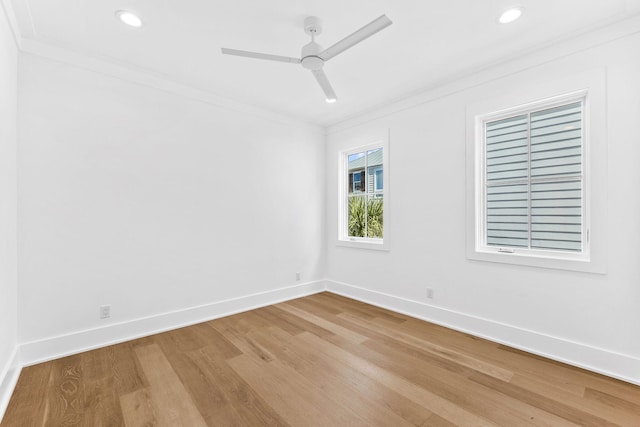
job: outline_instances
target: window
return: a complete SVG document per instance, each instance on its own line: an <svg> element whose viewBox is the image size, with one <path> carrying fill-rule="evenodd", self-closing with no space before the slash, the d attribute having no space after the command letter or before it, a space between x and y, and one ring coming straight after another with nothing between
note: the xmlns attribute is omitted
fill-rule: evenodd
<svg viewBox="0 0 640 427"><path fill-rule="evenodd" d="M349 192L352 193L361 192L364 190L365 174L364 170L360 171L349 171Z"/></svg>
<svg viewBox="0 0 640 427"><path fill-rule="evenodd" d="M606 273L608 244L607 221L607 118L606 73L604 69L588 69L550 78L541 78L532 72L527 75L525 84L520 80L493 86L491 91L467 104L466 195L466 255L469 260L596 273Z"/></svg>
<svg viewBox="0 0 640 427"><path fill-rule="evenodd" d="M544 107L524 113L496 119L488 118L484 120L484 182L483 231L484 246L503 252L526 251L552 252L581 254L585 252L585 244L583 176L583 99L551 107Z"/></svg>
<svg viewBox="0 0 640 427"><path fill-rule="evenodd" d="M388 143L379 143L340 153L341 170L340 189L340 199L339 244L346 246L351 246L375 249L387 249L386 228L388 215L387 189L383 180L383 175L388 166Z"/></svg>
<svg viewBox="0 0 640 427"><path fill-rule="evenodd" d="M575 93L475 117L476 136L475 211L475 252L508 259L536 258L584 262L590 260L589 198L587 180L587 91Z"/></svg>

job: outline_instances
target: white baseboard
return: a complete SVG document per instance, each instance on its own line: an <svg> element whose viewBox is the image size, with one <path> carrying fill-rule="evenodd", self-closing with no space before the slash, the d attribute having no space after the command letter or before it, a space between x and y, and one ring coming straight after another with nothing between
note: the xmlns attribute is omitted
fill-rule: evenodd
<svg viewBox="0 0 640 427"><path fill-rule="evenodd" d="M216 302L199 306L109 325L104 327L85 330L35 341L20 344L20 355L22 366L27 366L90 350L187 326L230 315L325 291L326 286L324 281L315 281Z"/></svg>
<svg viewBox="0 0 640 427"><path fill-rule="evenodd" d="M502 323L391 295L335 281L327 281L327 291L413 317L525 351L638 385L640 385L640 359L635 357L606 350Z"/></svg>
<svg viewBox="0 0 640 427"><path fill-rule="evenodd" d="M19 355L19 348L16 346L13 351L11 356L6 366L2 370L2 375L0 375L0 422L1 422L10 400L18 380L22 368Z"/></svg>

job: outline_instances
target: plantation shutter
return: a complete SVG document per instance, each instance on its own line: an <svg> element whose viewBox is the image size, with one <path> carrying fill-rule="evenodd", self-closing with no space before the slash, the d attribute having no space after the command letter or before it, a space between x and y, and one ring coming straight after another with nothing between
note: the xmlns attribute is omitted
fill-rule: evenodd
<svg viewBox="0 0 640 427"><path fill-rule="evenodd" d="M485 123L486 170L486 244L492 246L518 247L567 251L582 251L582 236L583 186L582 101Z"/></svg>
<svg viewBox="0 0 640 427"><path fill-rule="evenodd" d="M366 181L365 179L366 175L365 171L361 171L360 173L361 177L361 191L366 192L367 187L366 186Z"/></svg>
<svg viewBox="0 0 640 427"><path fill-rule="evenodd" d="M487 245L528 247L528 221L528 115L520 115L486 124L486 171L487 193L486 202L487 234Z"/></svg>

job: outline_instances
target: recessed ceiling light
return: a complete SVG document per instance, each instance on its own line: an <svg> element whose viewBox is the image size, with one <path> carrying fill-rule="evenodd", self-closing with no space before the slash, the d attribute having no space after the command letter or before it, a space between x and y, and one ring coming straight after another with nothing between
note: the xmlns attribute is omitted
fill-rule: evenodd
<svg viewBox="0 0 640 427"><path fill-rule="evenodd" d="M326 98L326 102L329 103L334 103L338 100L335 98Z"/></svg>
<svg viewBox="0 0 640 427"><path fill-rule="evenodd" d="M513 22L520 18L523 12L523 8L521 7L514 7L503 12L500 16L498 20L500 23L505 24Z"/></svg>
<svg viewBox="0 0 640 427"><path fill-rule="evenodd" d="M116 12L116 17L123 23L132 27L138 28L143 25L141 18L134 13L130 11L124 10L120 10Z"/></svg>

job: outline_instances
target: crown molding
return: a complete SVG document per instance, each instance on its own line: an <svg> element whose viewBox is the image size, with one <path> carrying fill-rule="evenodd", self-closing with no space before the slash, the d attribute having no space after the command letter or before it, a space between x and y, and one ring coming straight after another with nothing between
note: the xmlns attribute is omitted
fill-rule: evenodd
<svg viewBox="0 0 640 427"><path fill-rule="evenodd" d="M327 130L324 126L293 116L252 105L235 101L178 81L168 76L110 58L97 57L86 53L79 52L51 41L36 40L36 32L28 0L0 0L1 5L5 12L16 46L21 53L30 54L81 68L132 83L154 88L165 92L199 101L217 107L222 108L280 124L293 127L324 136Z"/></svg>
<svg viewBox="0 0 640 427"><path fill-rule="evenodd" d="M223 108L286 125L305 129L316 134L326 135L342 131L426 103L547 63L640 32L640 14L636 8L628 6L628 10L637 11L630 17L614 19L581 30L556 41L535 47L501 59L476 70L455 75L439 82L421 87L413 91L344 118L323 123L310 122L300 118L232 100L178 81L171 77L110 58L95 57L49 41L36 40L36 33L27 0L13 1L20 10L15 11L11 0L0 0L4 9L17 45L20 51L75 66L130 82L140 84Z"/></svg>
<svg viewBox="0 0 640 427"><path fill-rule="evenodd" d="M380 105L374 106L367 110L353 115L335 123L331 123L326 126L326 134L328 135L350 129L417 106L438 100L475 87L563 58L640 33L640 13L636 13L630 17L621 20L611 21L601 25L585 29L559 40L532 48L504 58L476 70L456 75Z"/></svg>
<svg viewBox="0 0 640 427"><path fill-rule="evenodd" d="M326 130L323 126L290 116L263 108L239 102L219 96L211 92L181 83L167 76L109 58L101 58L82 53L48 42L43 42L29 38L22 38L21 52L37 56L98 73L132 83L154 88L165 92L199 101L213 106L230 110L273 122L302 129L317 134L324 135Z"/></svg>

